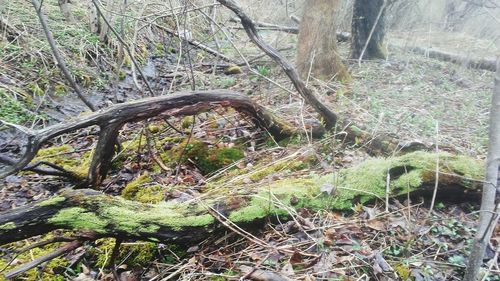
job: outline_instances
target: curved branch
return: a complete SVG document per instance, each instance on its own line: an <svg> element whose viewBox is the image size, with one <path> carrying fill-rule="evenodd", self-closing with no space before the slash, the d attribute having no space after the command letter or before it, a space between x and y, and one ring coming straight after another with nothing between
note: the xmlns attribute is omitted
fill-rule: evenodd
<svg viewBox="0 0 500 281"><path fill-rule="evenodd" d="M99 141L103 144L99 146L94 154L91 165L93 174L89 175L90 183L97 183L106 175L107 169L106 165L102 166L104 159L109 156L106 150L112 150L117 131L127 122L135 122L151 118L158 118L182 115L190 115L217 107L231 107L238 111L251 117L252 121L258 126L266 129L277 141L299 133L301 131L274 115L270 111L254 102L250 98L228 90L213 90L207 91L183 92L171 95L147 98L116 105L80 118L71 120L53 125L40 130L31 130L18 125L3 122L28 135L28 141L25 152L18 162L0 171L0 179L21 170L29 164L43 144L50 139L69 132L91 126L99 126L101 130ZM313 136L321 136L323 132L322 127L314 128Z"/></svg>

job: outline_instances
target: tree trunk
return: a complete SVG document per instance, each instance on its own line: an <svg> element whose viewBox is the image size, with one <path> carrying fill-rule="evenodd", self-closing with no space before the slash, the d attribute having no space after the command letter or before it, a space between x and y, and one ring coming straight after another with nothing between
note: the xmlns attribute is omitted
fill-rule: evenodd
<svg viewBox="0 0 500 281"><path fill-rule="evenodd" d="M385 59L387 55L383 47L383 43L385 35L385 24L386 0L355 0L353 9L352 26L351 58L356 59Z"/></svg>
<svg viewBox="0 0 500 281"><path fill-rule="evenodd" d="M494 206L500 202L496 202L499 195L498 190L500 179L499 180L500 156L500 66L500 58L497 61L497 71L495 79L495 84L490 115L489 142L489 147L487 159L486 175L483 190L479 223L477 234L474 240L464 280L471 281L477 280L479 271L482 264L485 251L496 225L498 218L498 207Z"/></svg>
<svg viewBox="0 0 500 281"><path fill-rule="evenodd" d="M87 0L87 4L89 15L89 23L91 32L97 35L99 35L100 34L101 26L99 18L99 14L92 0Z"/></svg>
<svg viewBox="0 0 500 281"><path fill-rule="evenodd" d="M329 81L332 77L340 81L345 81L351 78L337 51L335 15L337 11L339 0L310 0L305 6L299 30L297 51L297 69L300 75L303 79L307 79L311 75Z"/></svg>
<svg viewBox="0 0 500 281"><path fill-rule="evenodd" d="M69 5L69 0L58 0L58 3L61 11L66 21L73 24L75 23L75 20L72 14L71 9Z"/></svg>

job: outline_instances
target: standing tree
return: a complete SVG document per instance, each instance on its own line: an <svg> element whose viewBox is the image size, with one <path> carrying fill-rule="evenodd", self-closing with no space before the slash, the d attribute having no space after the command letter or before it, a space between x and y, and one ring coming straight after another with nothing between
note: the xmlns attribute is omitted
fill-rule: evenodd
<svg viewBox="0 0 500 281"><path fill-rule="evenodd" d="M334 78L341 81L349 80L350 76L346 68L337 52L336 37L336 26L334 17L338 8L339 0L311 0L305 5L298 36L297 69L301 77L305 79L311 74L316 77L327 80Z"/></svg>
<svg viewBox="0 0 500 281"><path fill-rule="evenodd" d="M351 50L351 58L356 59L386 59L386 53L383 47L383 43L385 35L385 17L387 2L387 0L354 0L353 14L351 28L352 35Z"/></svg>
<svg viewBox="0 0 500 281"><path fill-rule="evenodd" d="M63 15L65 19L68 23L74 24L75 22L75 20L71 11L71 8L69 4L70 2L70 0L58 0L58 4Z"/></svg>
<svg viewBox="0 0 500 281"><path fill-rule="evenodd" d="M500 57L497 61L497 70L495 80L495 84L490 112L489 145L487 158L486 177L483 185L483 189L481 207L478 230L475 238L473 242L472 248L465 276L463 280L470 281L477 280L481 264L482 264L485 251L497 223L499 214L498 213L500 177L500 85Z"/></svg>

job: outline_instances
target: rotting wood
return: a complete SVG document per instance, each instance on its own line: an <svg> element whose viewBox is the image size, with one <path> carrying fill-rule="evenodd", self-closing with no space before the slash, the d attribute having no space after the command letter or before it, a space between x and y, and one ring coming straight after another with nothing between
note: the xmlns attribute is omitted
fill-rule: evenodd
<svg viewBox="0 0 500 281"><path fill-rule="evenodd" d="M337 173L293 179L278 180L268 185L249 186L244 184L221 190L216 186L209 186L203 194L186 202L173 201L149 204L126 200L120 197L107 195L90 189L64 190L54 197L0 213L0 245L13 242L59 229L94 232L99 237L107 237L159 241L180 244L193 244L222 229L228 224L234 224L245 228L263 222L265 218L279 216L284 217L288 216L287 208L306 208L314 210L326 209L349 210L357 202L364 203L384 197L386 190L386 175L388 170L391 176L391 197L406 196L408 192L418 196L431 195L434 185L436 156L441 160L438 197L450 200L453 194L455 200L471 200L478 197L480 183L474 180L482 177L483 169L482 164L475 159L443 153L438 155L433 153L417 152L386 159L374 158L366 161L353 168L342 170ZM334 182L336 189L330 193L321 192L321 187Z"/></svg>

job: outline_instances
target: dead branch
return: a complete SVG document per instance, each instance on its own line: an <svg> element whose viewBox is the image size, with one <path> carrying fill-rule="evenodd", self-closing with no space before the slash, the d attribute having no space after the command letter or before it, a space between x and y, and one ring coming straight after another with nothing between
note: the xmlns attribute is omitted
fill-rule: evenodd
<svg viewBox="0 0 500 281"><path fill-rule="evenodd" d="M225 61L230 62L228 63L238 64L239 62L205 45L200 42L197 41L183 36L182 40L184 40L191 45L195 47L203 50L208 53L217 57L219 57ZM156 25L155 26L164 31L172 35L180 38L183 35L181 35L176 31L162 26Z"/></svg>
<svg viewBox="0 0 500 281"><path fill-rule="evenodd" d="M116 140L118 132L126 122L136 122L150 118L161 118L182 115L191 115L217 107L231 107L250 117L256 125L269 131L272 136L279 140L297 134L300 130L293 127L247 97L227 90L216 90L212 91L185 92L172 95L148 98L112 106L104 110L90 114L79 119L61 123L38 130L32 130L21 126L3 122L5 124L27 135L28 142L24 153L16 163L11 163L4 169L0 171L0 179L25 168L36 155L41 146L49 140L62 134L91 126L100 126L100 131L97 146L94 153L85 185L96 186L105 178L110 167L112 158L116 150ZM316 136L322 136L323 130L318 127L312 132Z"/></svg>
<svg viewBox="0 0 500 281"><path fill-rule="evenodd" d="M257 30L279 31L294 34L298 34L299 32L299 27L283 26L269 23L259 22L254 22L254 26L255 25ZM338 31L336 34L337 41L342 42L346 42L350 40L351 36L349 32L344 32ZM241 23L241 20L238 18L231 18L230 21L234 22ZM292 18L296 23L300 24L300 19L294 16L292 16ZM238 28L240 27L236 27L234 28Z"/></svg>
<svg viewBox="0 0 500 281"><path fill-rule="evenodd" d="M36 259L17 268L5 274L5 279L10 279L31 269L47 261L49 261L64 254L72 251L82 246L82 241L73 241L66 244L62 247L50 253Z"/></svg>

